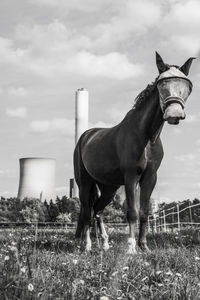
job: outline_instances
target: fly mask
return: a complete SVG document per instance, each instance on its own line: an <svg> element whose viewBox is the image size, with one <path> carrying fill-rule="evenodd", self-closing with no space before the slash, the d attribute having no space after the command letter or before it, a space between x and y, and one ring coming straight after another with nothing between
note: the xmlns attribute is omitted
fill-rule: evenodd
<svg viewBox="0 0 200 300"><path fill-rule="evenodd" d="M162 110L164 114L163 118L170 124L178 124L180 119L185 119L185 114L184 109L186 101L192 90L192 83L183 72L181 72L178 68L174 67L170 67L166 72L161 73L157 80L157 87L159 92L160 104Z"/></svg>

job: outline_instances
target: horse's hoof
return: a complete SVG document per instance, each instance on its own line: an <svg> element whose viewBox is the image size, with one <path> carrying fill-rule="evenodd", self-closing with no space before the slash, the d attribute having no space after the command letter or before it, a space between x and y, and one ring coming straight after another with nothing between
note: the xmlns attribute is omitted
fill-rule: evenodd
<svg viewBox="0 0 200 300"><path fill-rule="evenodd" d="M146 243L144 244L140 244L139 246L142 251L146 253L150 253L151 252Z"/></svg>
<svg viewBox="0 0 200 300"><path fill-rule="evenodd" d="M137 253L136 248L136 242L134 238L129 238L128 241L128 247L127 254L128 254L132 255Z"/></svg>
<svg viewBox="0 0 200 300"><path fill-rule="evenodd" d="M108 242L104 242L106 243L103 243L103 249L104 251L108 251L109 250L109 246Z"/></svg>
<svg viewBox="0 0 200 300"><path fill-rule="evenodd" d="M90 252L91 250L91 245L90 244L86 244L85 249L86 252Z"/></svg>

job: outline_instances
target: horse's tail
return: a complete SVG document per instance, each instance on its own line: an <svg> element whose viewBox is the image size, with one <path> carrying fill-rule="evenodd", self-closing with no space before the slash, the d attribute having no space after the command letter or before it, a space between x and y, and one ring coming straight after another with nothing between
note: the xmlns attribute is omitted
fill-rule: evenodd
<svg viewBox="0 0 200 300"><path fill-rule="evenodd" d="M98 192L97 187L95 181L92 185L91 189L90 196L89 200L91 209L91 223L94 217L93 207L95 202L97 201L98 197ZM81 238L83 233L84 228L84 224L83 209L83 204L81 203L79 216L76 230L75 237L77 238Z"/></svg>
<svg viewBox="0 0 200 300"><path fill-rule="evenodd" d="M77 184L80 190L81 187L82 177L84 177L84 181L88 176L88 181L89 181L91 185L90 190L88 202L89 206L91 209L91 221L93 217L93 207L98 198L98 192L97 187L95 182L88 173L84 165L82 160L81 149L81 140L84 134L83 134L79 140L75 148L74 153L74 173ZM82 235L84 227L84 221L83 214L84 216L83 207L84 207L83 203L79 203L81 204L79 217L76 231L75 236L76 238L80 238Z"/></svg>

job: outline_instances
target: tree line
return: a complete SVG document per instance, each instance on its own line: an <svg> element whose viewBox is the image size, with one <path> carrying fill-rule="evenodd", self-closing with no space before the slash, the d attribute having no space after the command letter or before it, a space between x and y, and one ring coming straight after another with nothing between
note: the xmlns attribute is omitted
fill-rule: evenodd
<svg viewBox="0 0 200 300"><path fill-rule="evenodd" d="M5 223L15 222L18 223L22 222L31 223L36 221L41 222L51 222L68 223L77 222L80 209L80 203L78 198L70 198L66 196L60 197L62 198L57 197L55 201L50 200L48 203L46 200L43 203L41 200L33 198L26 198L22 200L15 198L7 198L1 197L0 204L0 223L4 222ZM119 205L116 200L105 209L104 213L104 217L105 221L110 222L125 222L125 218L124 207Z"/></svg>

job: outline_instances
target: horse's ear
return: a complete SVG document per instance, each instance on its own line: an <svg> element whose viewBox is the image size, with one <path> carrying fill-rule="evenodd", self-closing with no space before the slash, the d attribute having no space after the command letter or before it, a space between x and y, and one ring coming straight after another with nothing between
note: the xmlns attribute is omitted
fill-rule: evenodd
<svg viewBox="0 0 200 300"><path fill-rule="evenodd" d="M167 67L160 55L159 55L157 51L156 52L156 63L158 70L160 74L166 71L167 69Z"/></svg>
<svg viewBox="0 0 200 300"><path fill-rule="evenodd" d="M189 72L193 59L197 59L194 57L192 57L188 59L180 68L180 69L186 76L190 73Z"/></svg>

